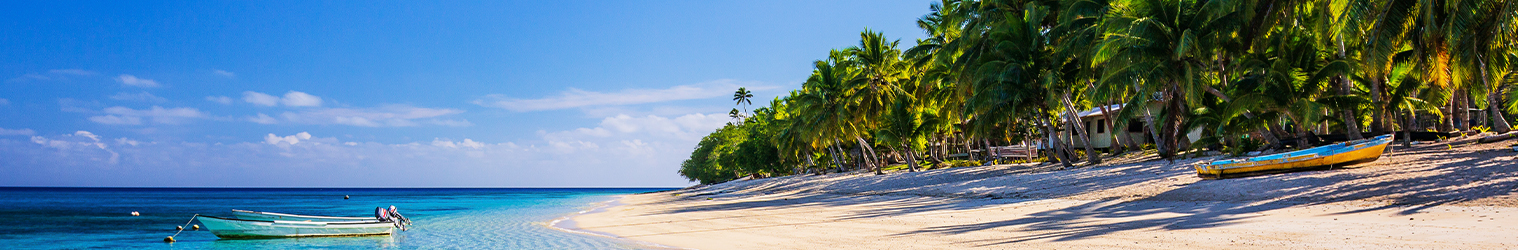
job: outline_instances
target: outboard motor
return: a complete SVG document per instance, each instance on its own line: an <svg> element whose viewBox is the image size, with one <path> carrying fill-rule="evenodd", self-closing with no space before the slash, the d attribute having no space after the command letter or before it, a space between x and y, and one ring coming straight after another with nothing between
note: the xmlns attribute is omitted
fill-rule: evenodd
<svg viewBox="0 0 1518 250"><path fill-rule="evenodd" d="M377 207L375 212L375 216L377 220L384 222L392 222L392 219L389 212L385 208L379 207Z"/></svg>
<svg viewBox="0 0 1518 250"><path fill-rule="evenodd" d="M394 205L390 206L388 211L390 212L391 216L399 222L404 224L405 225L411 225L411 221L406 217L399 213L397 208Z"/></svg>

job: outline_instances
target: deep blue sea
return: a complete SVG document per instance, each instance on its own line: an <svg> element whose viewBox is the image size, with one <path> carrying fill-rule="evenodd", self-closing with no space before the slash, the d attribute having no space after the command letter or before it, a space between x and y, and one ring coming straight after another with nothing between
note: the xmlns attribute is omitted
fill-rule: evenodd
<svg viewBox="0 0 1518 250"><path fill-rule="evenodd" d="M624 240L562 231L549 227L549 221L592 208L597 203L608 201L617 195L666 190L662 189L525 189L519 188L475 189L431 188L420 189L264 188L0 188L0 249L643 249L653 247ZM164 243L162 239L175 233L175 227L186 223L195 213L229 218L232 209L333 216L372 216L375 207L392 205L413 221L409 231L400 231L390 236L222 240L203 229L198 231L186 230L176 237L177 243ZM134 210L142 216L130 216Z"/></svg>

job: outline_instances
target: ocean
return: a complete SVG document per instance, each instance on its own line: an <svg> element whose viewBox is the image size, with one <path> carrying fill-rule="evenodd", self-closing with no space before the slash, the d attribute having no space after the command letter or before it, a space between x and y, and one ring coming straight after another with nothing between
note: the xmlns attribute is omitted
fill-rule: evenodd
<svg viewBox="0 0 1518 250"><path fill-rule="evenodd" d="M625 240L564 231L549 226L550 221L592 208L619 195L669 189L617 188L379 188L374 189L324 188L31 188L9 187L0 189L0 248L7 249L644 249L656 247ZM166 236L174 235L176 226L184 225L195 214L229 217L232 209L329 216L373 216L375 207L393 206L414 222L408 229L389 236L258 239L220 239L203 229L196 231L187 226L174 243L162 242ZM135 210L141 216L131 216Z"/></svg>

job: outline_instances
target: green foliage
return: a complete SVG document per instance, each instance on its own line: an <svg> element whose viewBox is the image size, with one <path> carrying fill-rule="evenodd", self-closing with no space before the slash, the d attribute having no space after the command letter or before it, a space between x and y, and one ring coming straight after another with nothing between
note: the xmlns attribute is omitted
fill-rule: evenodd
<svg viewBox="0 0 1518 250"><path fill-rule="evenodd" d="M741 87L734 95L733 123L703 138L679 172L689 180L714 183L752 175L773 176L838 167L857 170L860 161L891 171L903 165L879 166L882 155L908 155L913 165L937 167L978 166L983 162L945 159L949 142L979 141L1012 142L1042 140L1080 126L1073 113L1119 103L1123 107L1102 116L1119 125L1141 120L1147 133L1138 146L1142 152L1173 156L1189 131L1200 131L1203 137L1191 147L1208 147L1236 155L1296 142L1270 141L1311 134L1354 133L1405 126L1408 116L1426 120L1456 118L1446 112L1462 100L1477 108L1495 105L1508 111L1493 121L1505 121L1518 111L1518 46L1518 4L1487 0L1444 2L1430 0L1344 1L1116 0L1027 1L939 0L917 24L928 35L903 52L900 42L872 30L861 31L858 45L827 52L799 88L748 114L751 92ZM1087 154L1064 143L1063 165ZM1495 123L1500 131L1510 123Z"/></svg>

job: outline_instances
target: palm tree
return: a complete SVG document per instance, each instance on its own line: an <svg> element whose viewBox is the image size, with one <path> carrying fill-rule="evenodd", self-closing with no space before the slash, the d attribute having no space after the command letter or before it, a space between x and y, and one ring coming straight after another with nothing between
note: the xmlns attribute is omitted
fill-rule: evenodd
<svg viewBox="0 0 1518 250"><path fill-rule="evenodd" d="M734 105L742 105L745 115L748 111L746 105L752 104L751 99L753 97L752 92L748 91L745 87L741 87L733 94L733 100L737 103Z"/></svg>
<svg viewBox="0 0 1518 250"><path fill-rule="evenodd" d="M741 119L745 116L736 108L733 108L729 113L730 118L734 120L731 124L740 125L743 123L743 119Z"/></svg>
<svg viewBox="0 0 1518 250"><path fill-rule="evenodd" d="M851 65L859 68L860 74L855 78L847 81L848 91L845 96L852 105L851 119L866 130L874 127L876 122L898 98L911 98L900 85L906 78L909 64L901 60L901 52L897 47L900 40L888 41L883 34L867 29L861 33L860 45L845 49ZM879 158L872 146L862 137L863 133L854 133L856 139L869 154L869 161L879 175L882 166L876 162Z"/></svg>
<svg viewBox="0 0 1518 250"><path fill-rule="evenodd" d="M1447 34L1451 49L1450 59L1454 69L1454 80L1461 82L1471 82L1469 95L1484 97L1475 101L1486 108L1494 129L1500 133L1508 132L1510 127L1499 108L1501 103L1498 93L1501 89L1499 84L1511 69L1508 53L1513 51L1513 41L1518 38L1518 5L1509 1L1476 1L1455 1L1448 4L1455 4L1447 14L1447 18L1451 19Z"/></svg>
<svg viewBox="0 0 1518 250"><path fill-rule="evenodd" d="M842 161L843 150L840 141L845 138L850 138L864 130L851 117L852 104L845 98L848 91L846 82L859 76L859 72L848 65L847 54L838 50L832 50L829 55L828 59L815 61L813 73L803 84L802 89L790 99L798 109L788 132L797 138L810 144L812 148L825 148L836 164Z"/></svg>
<svg viewBox="0 0 1518 250"><path fill-rule="evenodd" d="M1104 20L1105 34L1093 59L1093 64L1106 68L1099 85L1134 86L1138 93L1125 102L1127 107L1146 107L1151 100L1159 102L1163 108L1159 118L1164 121L1158 132L1161 141L1157 142L1161 157L1170 158L1178 149L1180 137L1184 128L1180 126L1190 113L1185 106L1198 102L1213 78L1208 74L1216 47L1229 37L1223 34L1231 32L1229 23L1235 21L1236 10L1225 0L1174 1L1158 0L1134 0L1114 3L1113 9Z"/></svg>
<svg viewBox="0 0 1518 250"><path fill-rule="evenodd" d="M963 112L969 117L970 133L983 138L1011 138L1026 137L1018 127L1033 127L1042 128L1044 137L1055 147L1054 157L1067 167L1073 166L1065 145L1055 132L1059 124L1072 125L1080 122L1068 112L1056 116L1053 111L1072 108L1064 104L1068 83L1061 75L1061 65L1049 45L1048 31L1042 22L1050 9L1031 2L1023 6L1024 11L1000 17L995 21L974 22L988 27L969 29L979 33L966 33L966 50L973 52L959 59L966 61L968 84L963 85L970 96L965 101ZM1095 157L1090 143L1086 143L1088 156ZM1099 158L1091 158L1088 162L1097 163ZM1064 116L1065 123L1060 122L1059 116ZM1079 131L1081 136L1086 136L1083 131ZM1074 138L1085 139L1072 134Z"/></svg>

